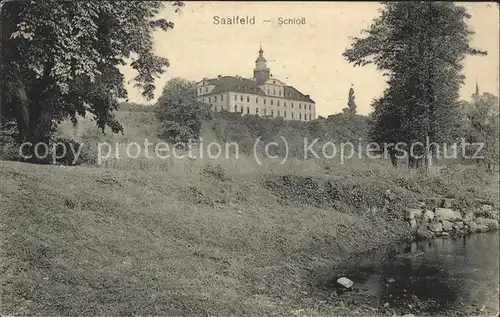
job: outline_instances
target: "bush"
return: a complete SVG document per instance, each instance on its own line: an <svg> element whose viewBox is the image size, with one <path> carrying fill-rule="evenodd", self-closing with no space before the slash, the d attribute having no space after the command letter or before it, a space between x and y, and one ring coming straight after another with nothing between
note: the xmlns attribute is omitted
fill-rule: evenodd
<svg viewBox="0 0 500 317"><path fill-rule="evenodd" d="M55 147L57 159L55 164L66 165L72 166L70 165L92 164L95 162L96 156L92 154L88 147L84 144L69 138L63 137L54 137L52 140L52 144L56 144L59 145ZM54 148L52 146L48 148L51 150ZM64 153L64 149L66 149L66 153Z"/></svg>
<svg viewBox="0 0 500 317"><path fill-rule="evenodd" d="M256 115L243 115L242 114L223 111L213 113L212 129L219 141L226 142L234 142L238 143L240 151L244 154L252 154L254 145L257 138L261 137L262 142L267 143L272 142L283 143L281 137L285 137L289 148L288 158L298 157L299 158L304 158L304 138L308 139L310 143L317 138L320 140L317 144L319 149L323 141L331 141L336 142L347 141L352 142L355 147L359 139L366 139L368 128L368 124L367 117L356 115L334 115L325 120L318 119L306 122L294 120L288 121L280 117L274 118ZM275 151L271 155L285 156L285 148L280 146L278 151L275 147L271 147L269 151Z"/></svg>
<svg viewBox="0 0 500 317"><path fill-rule="evenodd" d="M204 104L197 100L197 94L195 85L188 81L180 78L174 78L167 82L159 99L155 111L156 116L159 122L158 132L160 137L174 143L187 143L191 140L198 140L203 118L208 116Z"/></svg>

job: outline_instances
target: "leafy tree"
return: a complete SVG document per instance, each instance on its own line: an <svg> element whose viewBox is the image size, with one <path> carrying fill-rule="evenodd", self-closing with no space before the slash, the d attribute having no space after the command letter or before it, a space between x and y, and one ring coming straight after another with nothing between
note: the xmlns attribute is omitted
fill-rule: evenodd
<svg viewBox="0 0 500 317"><path fill-rule="evenodd" d="M465 138L468 143L483 143L484 147L480 154L485 158L478 161L484 163L488 166L489 169L494 169L494 166L499 162L499 104L498 97L488 93L484 93L484 94L476 96L475 100L468 104L466 110ZM474 147L469 149L467 155L470 157L477 149Z"/></svg>
<svg viewBox="0 0 500 317"><path fill-rule="evenodd" d="M165 86L156 106L155 112L159 123L158 132L161 137L173 143L186 143L190 140L198 140L203 118L208 117L208 109L203 103L197 100L197 93L195 84L184 79L180 78L175 78L168 81Z"/></svg>
<svg viewBox="0 0 500 317"><path fill-rule="evenodd" d="M344 52L344 57L356 66L374 64L389 77L389 88L381 99L373 104L374 108L372 136L375 140L388 142L394 140L408 144L419 142L425 143L427 138L432 142L449 142L456 128L459 87L463 83L462 64L466 55L487 54L469 46L470 37L473 33L464 21L470 17L465 8L450 2L385 2L380 16L374 20L369 29L365 31L366 37L354 39L353 45ZM425 147L415 148L408 162L414 167L418 166L419 158L425 151Z"/></svg>
<svg viewBox="0 0 500 317"><path fill-rule="evenodd" d="M164 2L148 1L81 1L36 0L32 1L1 1L1 35L0 48L2 55L0 68L2 100L0 111L3 122L14 122L19 133L18 142L47 142L60 122L69 117L76 125L78 115L83 116L90 112L95 118L97 126L103 130L108 125L114 133L122 130L122 126L114 119L113 112L118 106L117 98L126 98L122 75L118 68L129 60L131 66L137 71L136 86L141 88L145 97L153 98L155 76L159 76L169 64L165 58L154 55L153 48L152 31L156 29L167 30L173 28L173 22L154 18L165 6ZM172 4L176 11L184 4L176 1Z"/></svg>

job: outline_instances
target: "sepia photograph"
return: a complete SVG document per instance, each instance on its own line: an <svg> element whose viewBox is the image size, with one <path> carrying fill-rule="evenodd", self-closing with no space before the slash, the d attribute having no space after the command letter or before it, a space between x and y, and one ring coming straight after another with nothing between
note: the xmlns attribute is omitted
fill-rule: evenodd
<svg viewBox="0 0 500 317"><path fill-rule="evenodd" d="M500 317L500 261L499 222L500 200L500 6L497 2L405 1L381 2L330 1L232 1L0 0L0 316L279 316L302 317L359 316L404 317Z"/></svg>

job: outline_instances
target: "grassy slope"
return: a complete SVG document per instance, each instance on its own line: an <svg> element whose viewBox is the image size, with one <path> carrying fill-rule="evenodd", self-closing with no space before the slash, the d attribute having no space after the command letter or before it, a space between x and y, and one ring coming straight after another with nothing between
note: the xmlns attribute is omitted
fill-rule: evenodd
<svg viewBox="0 0 500 317"><path fill-rule="evenodd" d="M348 250L361 250L392 239L403 231L395 225L386 230L387 222L341 213L331 209L310 207L296 203L282 205L272 193L260 185L262 179L240 176L224 182L207 175L193 175L181 177L165 174L77 167L72 169L0 162L0 194L2 229L2 314L71 315L120 315L124 314L199 315L253 315L276 314L290 315L292 309L308 308L320 315L339 310L325 303L320 309L318 296L308 296L324 269L348 254ZM219 195L232 195L238 198L227 203Z"/></svg>
<svg viewBox="0 0 500 317"><path fill-rule="evenodd" d="M354 314L352 305L345 306L318 286L328 281L329 269L354 251L361 251L406 235L408 226L401 221L401 208L420 198L436 195L453 197L466 201L476 196L498 199L498 175L485 177L470 170L453 170L445 176L421 177L403 169L396 170L363 162L354 162L349 166L337 166L329 162L290 161L283 165L257 166L251 158L215 162L182 160L166 164L139 160L117 164L116 169L87 168L83 167L65 168L0 162L1 260L2 314L71 315L293 315L292 311L302 309L308 315ZM150 114L121 112L116 113L125 128L125 135L112 137L116 141L140 140L146 137L154 142L154 119ZM396 194L396 214L382 210L384 192L388 189ZM201 173L208 164L220 164L229 176L227 180ZM76 134L80 135L92 127L92 122L83 122ZM210 127L205 127L203 135L206 140L214 140ZM373 313L361 305L357 308L359 316ZM71 127L65 126L66 133L71 135Z"/></svg>

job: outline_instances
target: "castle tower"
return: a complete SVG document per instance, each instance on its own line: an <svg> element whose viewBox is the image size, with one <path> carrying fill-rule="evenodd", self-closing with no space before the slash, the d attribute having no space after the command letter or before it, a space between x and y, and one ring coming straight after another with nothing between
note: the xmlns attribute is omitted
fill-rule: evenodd
<svg viewBox="0 0 500 317"><path fill-rule="evenodd" d="M259 56L256 61L256 65L254 71L254 77L256 80L258 85L262 85L263 84L269 79L270 75L270 70L271 69L267 68L266 62L267 62L263 55L263 51L261 46L259 52Z"/></svg>

